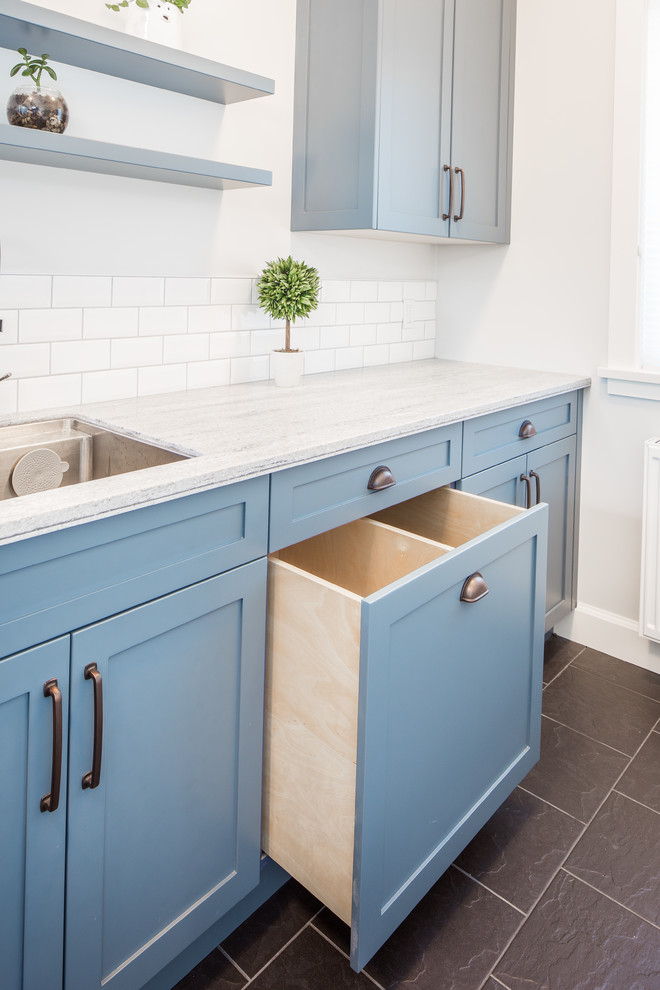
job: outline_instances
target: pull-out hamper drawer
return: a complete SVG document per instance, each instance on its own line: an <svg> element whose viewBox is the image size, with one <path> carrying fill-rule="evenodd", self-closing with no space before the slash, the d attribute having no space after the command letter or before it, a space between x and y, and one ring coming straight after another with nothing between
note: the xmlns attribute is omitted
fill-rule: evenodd
<svg viewBox="0 0 660 990"><path fill-rule="evenodd" d="M270 557L263 838L264 850L351 927L351 966L359 971L461 851L538 758L539 749L547 506L541 505L527 511L450 489L438 489L282 550Z"/></svg>

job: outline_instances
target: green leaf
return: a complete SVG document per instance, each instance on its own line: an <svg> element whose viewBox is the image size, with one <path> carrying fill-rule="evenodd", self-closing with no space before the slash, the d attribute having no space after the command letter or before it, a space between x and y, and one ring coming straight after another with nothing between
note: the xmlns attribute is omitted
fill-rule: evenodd
<svg viewBox="0 0 660 990"><path fill-rule="evenodd" d="M136 6L138 6L142 8L148 8L149 6L148 0L135 0L136 4Z"/></svg>
<svg viewBox="0 0 660 990"><path fill-rule="evenodd" d="M53 80L57 80L57 76L55 71L49 66L45 65L47 66L44 66L44 70L50 75Z"/></svg>
<svg viewBox="0 0 660 990"><path fill-rule="evenodd" d="M16 75L18 71L22 68L22 64L20 63L19 63L12 68L10 72L10 77L12 77Z"/></svg>
<svg viewBox="0 0 660 990"><path fill-rule="evenodd" d="M27 54L27 49L23 48L18 48L17 50L20 55L26 56Z"/></svg>

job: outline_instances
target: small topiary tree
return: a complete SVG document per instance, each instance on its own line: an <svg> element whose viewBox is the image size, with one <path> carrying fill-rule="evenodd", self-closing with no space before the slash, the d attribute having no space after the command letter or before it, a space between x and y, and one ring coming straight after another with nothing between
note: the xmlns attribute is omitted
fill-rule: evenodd
<svg viewBox="0 0 660 990"><path fill-rule="evenodd" d="M284 352L296 351L290 347L290 326L298 318L306 317L318 307L319 285L318 271L302 262L296 261L290 256L285 259L279 258L267 264L257 282L257 290L260 307L275 320L286 320Z"/></svg>

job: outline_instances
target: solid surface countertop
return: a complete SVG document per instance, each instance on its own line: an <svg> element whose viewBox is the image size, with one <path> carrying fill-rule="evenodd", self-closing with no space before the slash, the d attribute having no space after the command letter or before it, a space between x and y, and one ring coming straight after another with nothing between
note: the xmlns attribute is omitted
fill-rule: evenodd
<svg viewBox="0 0 660 990"><path fill-rule="evenodd" d="M423 361L307 376L299 388L282 389L269 382L245 384L48 409L0 418L0 426L55 417L75 417L199 456L169 464L0 502L0 545L138 507L264 474L309 461L588 386L591 380L584 376L439 360Z"/></svg>

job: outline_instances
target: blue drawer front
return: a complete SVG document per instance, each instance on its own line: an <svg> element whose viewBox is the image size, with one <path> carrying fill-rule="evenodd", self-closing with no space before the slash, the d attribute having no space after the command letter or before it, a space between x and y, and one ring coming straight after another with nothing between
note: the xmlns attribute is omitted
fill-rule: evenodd
<svg viewBox="0 0 660 990"><path fill-rule="evenodd" d="M264 477L158 504L12 544L0 548L0 656L4 656L265 555L267 542L268 479Z"/></svg>
<svg viewBox="0 0 660 990"><path fill-rule="evenodd" d="M494 413L465 422L463 428L462 478L576 433L577 425L578 393L572 392ZM532 423L536 431L535 435L524 439L519 436L521 426L527 419Z"/></svg>
<svg viewBox="0 0 660 990"><path fill-rule="evenodd" d="M289 469L271 476L271 516L269 550L273 551L449 483L460 477L461 449L461 424L447 426L365 448ZM390 469L396 482L395 486L376 492L369 491L367 485L373 470L382 464Z"/></svg>

